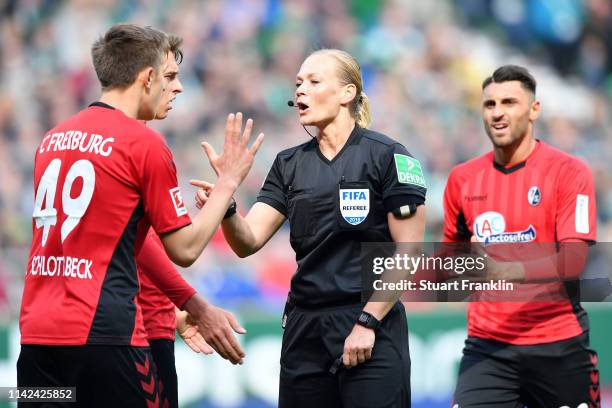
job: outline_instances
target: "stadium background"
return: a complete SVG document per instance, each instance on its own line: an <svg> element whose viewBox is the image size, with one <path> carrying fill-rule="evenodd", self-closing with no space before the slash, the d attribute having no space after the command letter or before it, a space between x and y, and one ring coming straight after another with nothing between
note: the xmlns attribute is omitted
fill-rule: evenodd
<svg viewBox="0 0 612 408"><path fill-rule="evenodd" d="M220 148L225 114L239 110L255 118L256 130L266 132L266 139L250 175L237 194L239 209L249 208L278 150L308 140L286 101L292 98L294 77L305 54L321 46L343 48L354 54L362 64L366 92L373 103L374 128L398 139L424 164L429 190L427 240L440 240L443 190L449 168L490 148L479 117L480 82L497 66L511 62L529 66L537 79L544 112L536 128L536 136L587 161L595 174L598 204L598 241L612 241L612 17L612 2L605 0L398 0L394 1L358 0L227 0L189 1L155 0L126 1L110 0L0 0L0 386L14 385L18 342L17 317L30 235L33 200L32 174L34 150L46 130L96 99L100 90L89 57L90 44L113 23L126 21L152 25L183 36L185 57L180 69L185 92L177 98L169 119L152 125L166 135L173 150L185 201L192 202L193 189L187 184L190 177L214 180L206 159L198 145L204 138ZM249 331L242 339L248 355L244 367L233 367L219 358L191 354L180 341L176 342L181 402L189 407L275 407L280 346L280 315L294 265L286 225L260 253L248 259L237 259L218 234L195 265L184 271L190 282L213 302L236 312ZM464 305L407 304L411 336L413 407L448 407L465 334ZM612 304L587 304L591 313L593 342L599 353L604 406L612 407Z"/></svg>

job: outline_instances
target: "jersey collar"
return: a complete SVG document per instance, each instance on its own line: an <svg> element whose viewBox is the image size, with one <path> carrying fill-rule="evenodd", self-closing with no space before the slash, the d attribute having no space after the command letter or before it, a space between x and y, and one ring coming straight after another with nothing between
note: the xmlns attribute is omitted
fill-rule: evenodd
<svg viewBox="0 0 612 408"><path fill-rule="evenodd" d="M493 167L497 170L505 174L510 174L521 169L526 166L528 160L533 159L538 151L540 150L542 143L540 140L536 139L536 143L537 143L535 148L524 161L514 164L508 167L505 166L496 162L495 163L493 151L491 152Z"/></svg>
<svg viewBox="0 0 612 408"><path fill-rule="evenodd" d="M339 152L329 161L322 153L316 144L316 151L319 158L325 163L330 165L334 163L337 159L341 157L347 148L351 145L358 143L361 138L363 129L355 123L355 125L345 144Z"/></svg>
<svg viewBox="0 0 612 408"><path fill-rule="evenodd" d="M92 103L87 107L100 107L114 110L115 109L114 107L103 102L97 101Z"/></svg>

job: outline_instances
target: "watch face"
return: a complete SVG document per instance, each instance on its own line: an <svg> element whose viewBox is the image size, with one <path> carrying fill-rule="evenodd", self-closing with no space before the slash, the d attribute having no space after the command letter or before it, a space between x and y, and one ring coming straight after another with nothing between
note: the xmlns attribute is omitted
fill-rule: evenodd
<svg viewBox="0 0 612 408"><path fill-rule="evenodd" d="M361 314L359 317L359 321L363 323L367 323L369 320L369 316L365 314Z"/></svg>

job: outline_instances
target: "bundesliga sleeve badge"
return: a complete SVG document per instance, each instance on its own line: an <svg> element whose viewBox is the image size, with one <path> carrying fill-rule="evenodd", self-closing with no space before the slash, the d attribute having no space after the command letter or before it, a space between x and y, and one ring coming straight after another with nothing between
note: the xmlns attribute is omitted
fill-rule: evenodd
<svg viewBox="0 0 612 408"><path fill-rule="evenodd" d="M425 180L420 162L416 158L401 154L394 154L395 166L396 166L398 181L403 184L410 184L425 188L426 188Z"/></svg>
<svg viewBox="0 0 612 408"><path fill-rule="evenodd" d="M187 210L184 203L179 187L176 187L169 190L172 200L177 216L181 216L187 214Z"/></svg>

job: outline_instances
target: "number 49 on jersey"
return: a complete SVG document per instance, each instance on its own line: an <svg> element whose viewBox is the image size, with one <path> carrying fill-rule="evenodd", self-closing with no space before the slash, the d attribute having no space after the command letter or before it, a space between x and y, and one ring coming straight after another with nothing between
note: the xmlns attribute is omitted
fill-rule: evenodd
<svg viewBox="0 0 612 408"><path fill-rule="evenodd" d="M75 162L69 169L62 187L61 204L62 210L67 217L61 226L61 240L62 244L70 233L78 224L85 213L91 201L95 185L95 173L93 165L89 160L82 159ZM41 244L44 248L50 229L57 224L57 210L54 205L59 175L62 164L61 159L53 159L46 168L42 176L36 192L33 216L37 229L43 227L43 234ZM74 183L78 178L82 178L82 188L78 196L71 198L71 191Z"/></svg>

